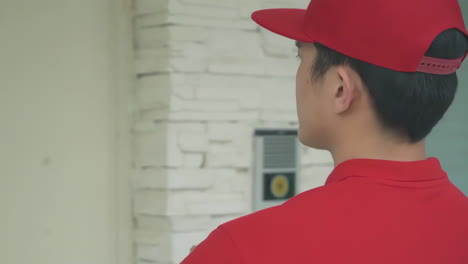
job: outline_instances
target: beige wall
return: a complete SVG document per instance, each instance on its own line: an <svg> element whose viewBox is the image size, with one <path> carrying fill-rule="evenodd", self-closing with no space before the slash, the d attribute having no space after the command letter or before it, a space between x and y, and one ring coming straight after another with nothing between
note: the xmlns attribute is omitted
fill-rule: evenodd
<svg viewBox="0 0 468 264"><path fill-rule="evenodd" d="M117 263L116 259L125 255L126 220L124 209L115 206L125 193L116 169L117 162L126 154L120 148L125 145L117 132L126 125L115 121L117 116L123 113L115 104L123 93L119 89L117 74L124 70L116 56L122 47L114 43L121 36L116 31L120 25L115 17L122 10L114 4L121 1L101 0L64 1L60 0L32 1L17 0L2 0L0 6L0 219L0 263L18 264L26 263L45 264L60 263L95 264Z"/></svg>

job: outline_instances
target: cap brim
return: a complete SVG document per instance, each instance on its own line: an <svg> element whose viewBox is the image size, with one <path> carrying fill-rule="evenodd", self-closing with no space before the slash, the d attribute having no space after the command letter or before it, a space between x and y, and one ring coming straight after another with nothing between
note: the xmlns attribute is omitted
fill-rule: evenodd
<svg viewBox="0 0 468 264"><path fill-rule="evenodd" d="M252 18L256 23L265 28L275 33L288 38L299 41L304 42L313 42L314 40L310 37L305 34L304 30L306 10L302 9L268 9L256 11L252 14Z"/></svg>

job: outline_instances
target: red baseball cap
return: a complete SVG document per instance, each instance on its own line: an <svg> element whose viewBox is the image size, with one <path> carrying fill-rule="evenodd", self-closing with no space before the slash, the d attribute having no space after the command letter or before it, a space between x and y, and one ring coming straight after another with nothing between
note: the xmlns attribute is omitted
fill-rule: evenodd
<svg viewBox="0 0 468 264"><path fill-rule="evenodd" d="M252 14L252 19L261 26L277 34L302 42L318 42L334 50L356 59L382 67L403 72L422 72L436 74L450 74L456 71L461 65L466 56L456 59L446 59L432 58L424 56L434 40L443 31L454 28L459 30L468 36L461 10L457 0L316 0L312 0L307 9L269 9L257 11Z"/></svg>

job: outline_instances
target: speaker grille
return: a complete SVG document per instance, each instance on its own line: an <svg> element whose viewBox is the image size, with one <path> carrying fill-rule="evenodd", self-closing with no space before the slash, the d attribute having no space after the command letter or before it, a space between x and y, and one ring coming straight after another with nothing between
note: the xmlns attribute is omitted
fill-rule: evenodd
<svg viewBox="0 0 468 264"><path fill-rule="evenodd" d="M296 136L280 136L264 136L263 152L264 168L269 169L275 169L279 168L288 169L295 169L297 165L296 164Z"/></svg>

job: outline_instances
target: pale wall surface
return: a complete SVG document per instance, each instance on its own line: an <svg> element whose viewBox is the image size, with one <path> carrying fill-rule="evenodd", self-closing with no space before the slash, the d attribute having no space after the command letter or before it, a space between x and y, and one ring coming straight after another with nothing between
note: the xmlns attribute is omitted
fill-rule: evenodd
<svg viewBox="0 0 468 264"><path fill-rule="evenodd" d="M0 263L19 264L29 263L42 264L66 263L71 264L101 264L130 263L131 259L117 258L118 251L126 251L125 246L118 245L117 239L124 241L131 238L118 238L117 226L120 222L116 205L117 196L115 192L116 184L116 101L117 95L115 82L116 50L113 33L117 25L113 23L114 2L89 0L75 1L48 0L44 1L1 0L0 11L0 165Z"/></svg>

